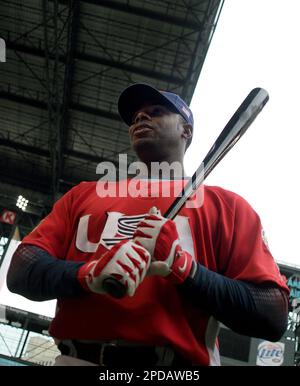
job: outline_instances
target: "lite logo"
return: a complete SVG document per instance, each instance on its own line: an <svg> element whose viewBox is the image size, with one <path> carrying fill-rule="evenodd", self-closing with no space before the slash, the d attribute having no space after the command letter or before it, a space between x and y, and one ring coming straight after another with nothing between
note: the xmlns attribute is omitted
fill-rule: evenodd
<svg viewBox="0 0 300 386"><path fill-rule="evenodd" d="M284 360L284 343L279 342L275 343L266 341L264 341L260 343L258 347L257 358L256 364L259 366L281 366Z"/></svg>
<svg viewBox="0 0 300 386"><path fill-rule="evenodd" d="M5 41L1 38L0 39L0 62L6 62L6 45Z"/></svg>

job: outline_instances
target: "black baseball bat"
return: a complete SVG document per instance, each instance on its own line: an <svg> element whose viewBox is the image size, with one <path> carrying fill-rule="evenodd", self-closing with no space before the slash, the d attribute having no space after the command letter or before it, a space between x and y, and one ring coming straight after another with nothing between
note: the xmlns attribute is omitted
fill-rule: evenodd
<svg viewBox="0 0 300 386"><path fill-rule="evenodd" d="M226 125L203 160L201 164L180 193L165 213L163 217L174 219L189 197L193 195L206 178L220 161L236 143L246 131L266 104L269 99L268 92L262 88L254 88L247 96ZM126 288L122 283L113 278L106 278L103 283L103 287L107 293L116 298L122 298L126 293Z"/></svg>

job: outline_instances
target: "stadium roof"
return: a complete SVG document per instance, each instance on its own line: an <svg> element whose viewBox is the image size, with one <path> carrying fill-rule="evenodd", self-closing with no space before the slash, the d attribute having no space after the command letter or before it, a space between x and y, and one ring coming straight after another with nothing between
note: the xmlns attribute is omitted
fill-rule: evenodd
<svg viewBox="0 0 300 386"><path fill-rule="evenodd" d="M0 36L6 42L6 63L0 63L0 194L8 194L12 197L22 191L31 192L35 200L45 200L51 203L74 185L83 180L97 180L96 165L103 160L117 163L119 153L128 153L128 162L135 158L129 147L127 130L117 114L116 104L120 91L134 82L143 82L178 93L189 103L191 99L223 5L223 0L172 0L168 1L154 0L75 0L71 1L53 0L8 1L2 0L0 7Z"/></svg>

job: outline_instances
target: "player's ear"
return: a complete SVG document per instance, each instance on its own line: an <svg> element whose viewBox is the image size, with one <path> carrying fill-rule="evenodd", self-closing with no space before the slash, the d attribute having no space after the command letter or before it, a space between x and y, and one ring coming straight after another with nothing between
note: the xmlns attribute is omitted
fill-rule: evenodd
<svg viewBox="0 0 300 386"><path fill-rule="evenodd" d="M188 140L189 139L192 137L192 125L188 123L183 123L182 126L183 127L183 131L182 136Z"/></svg>

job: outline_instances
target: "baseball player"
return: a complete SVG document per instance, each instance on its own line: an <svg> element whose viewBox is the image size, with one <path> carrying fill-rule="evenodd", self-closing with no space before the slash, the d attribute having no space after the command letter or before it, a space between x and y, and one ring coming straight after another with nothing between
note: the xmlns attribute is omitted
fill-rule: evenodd
<svg viewBox="0 0 300 386"><path fill-rule="evenodd" d="M57 364L122 366L187 365L220 365L217 335L220 322L238 333L274 341L280 339L287 327L288 301L289 291L265 242L259 216L241 196L218 187L204 186L203 206L182 209L173 222L162 215L175 198L150 194L162 190L166 187L173 189L186 180L183 172L175 172L171 179L156 178L137 179L147 194L139 195L100 195L106 188L105 181L80 183L56 202L50 214L25 238L13 256L7 279L9 289L30 299L39 301L57 299L57 311L50 327L50 333L55 339L62 354L57 360ZM153 162L176 162L182 165L185 152L191 141L193 132L193 114L185 102L176 94L158 90L146 84L134 84L125 89L119 97L118 108L121 117L128 126L131 144L138 157L150 170ZM105 280L112 277L126 288L126 296L117 299L106 292ZM132 179L113 182L116 192L129 190Z"/></svg>

